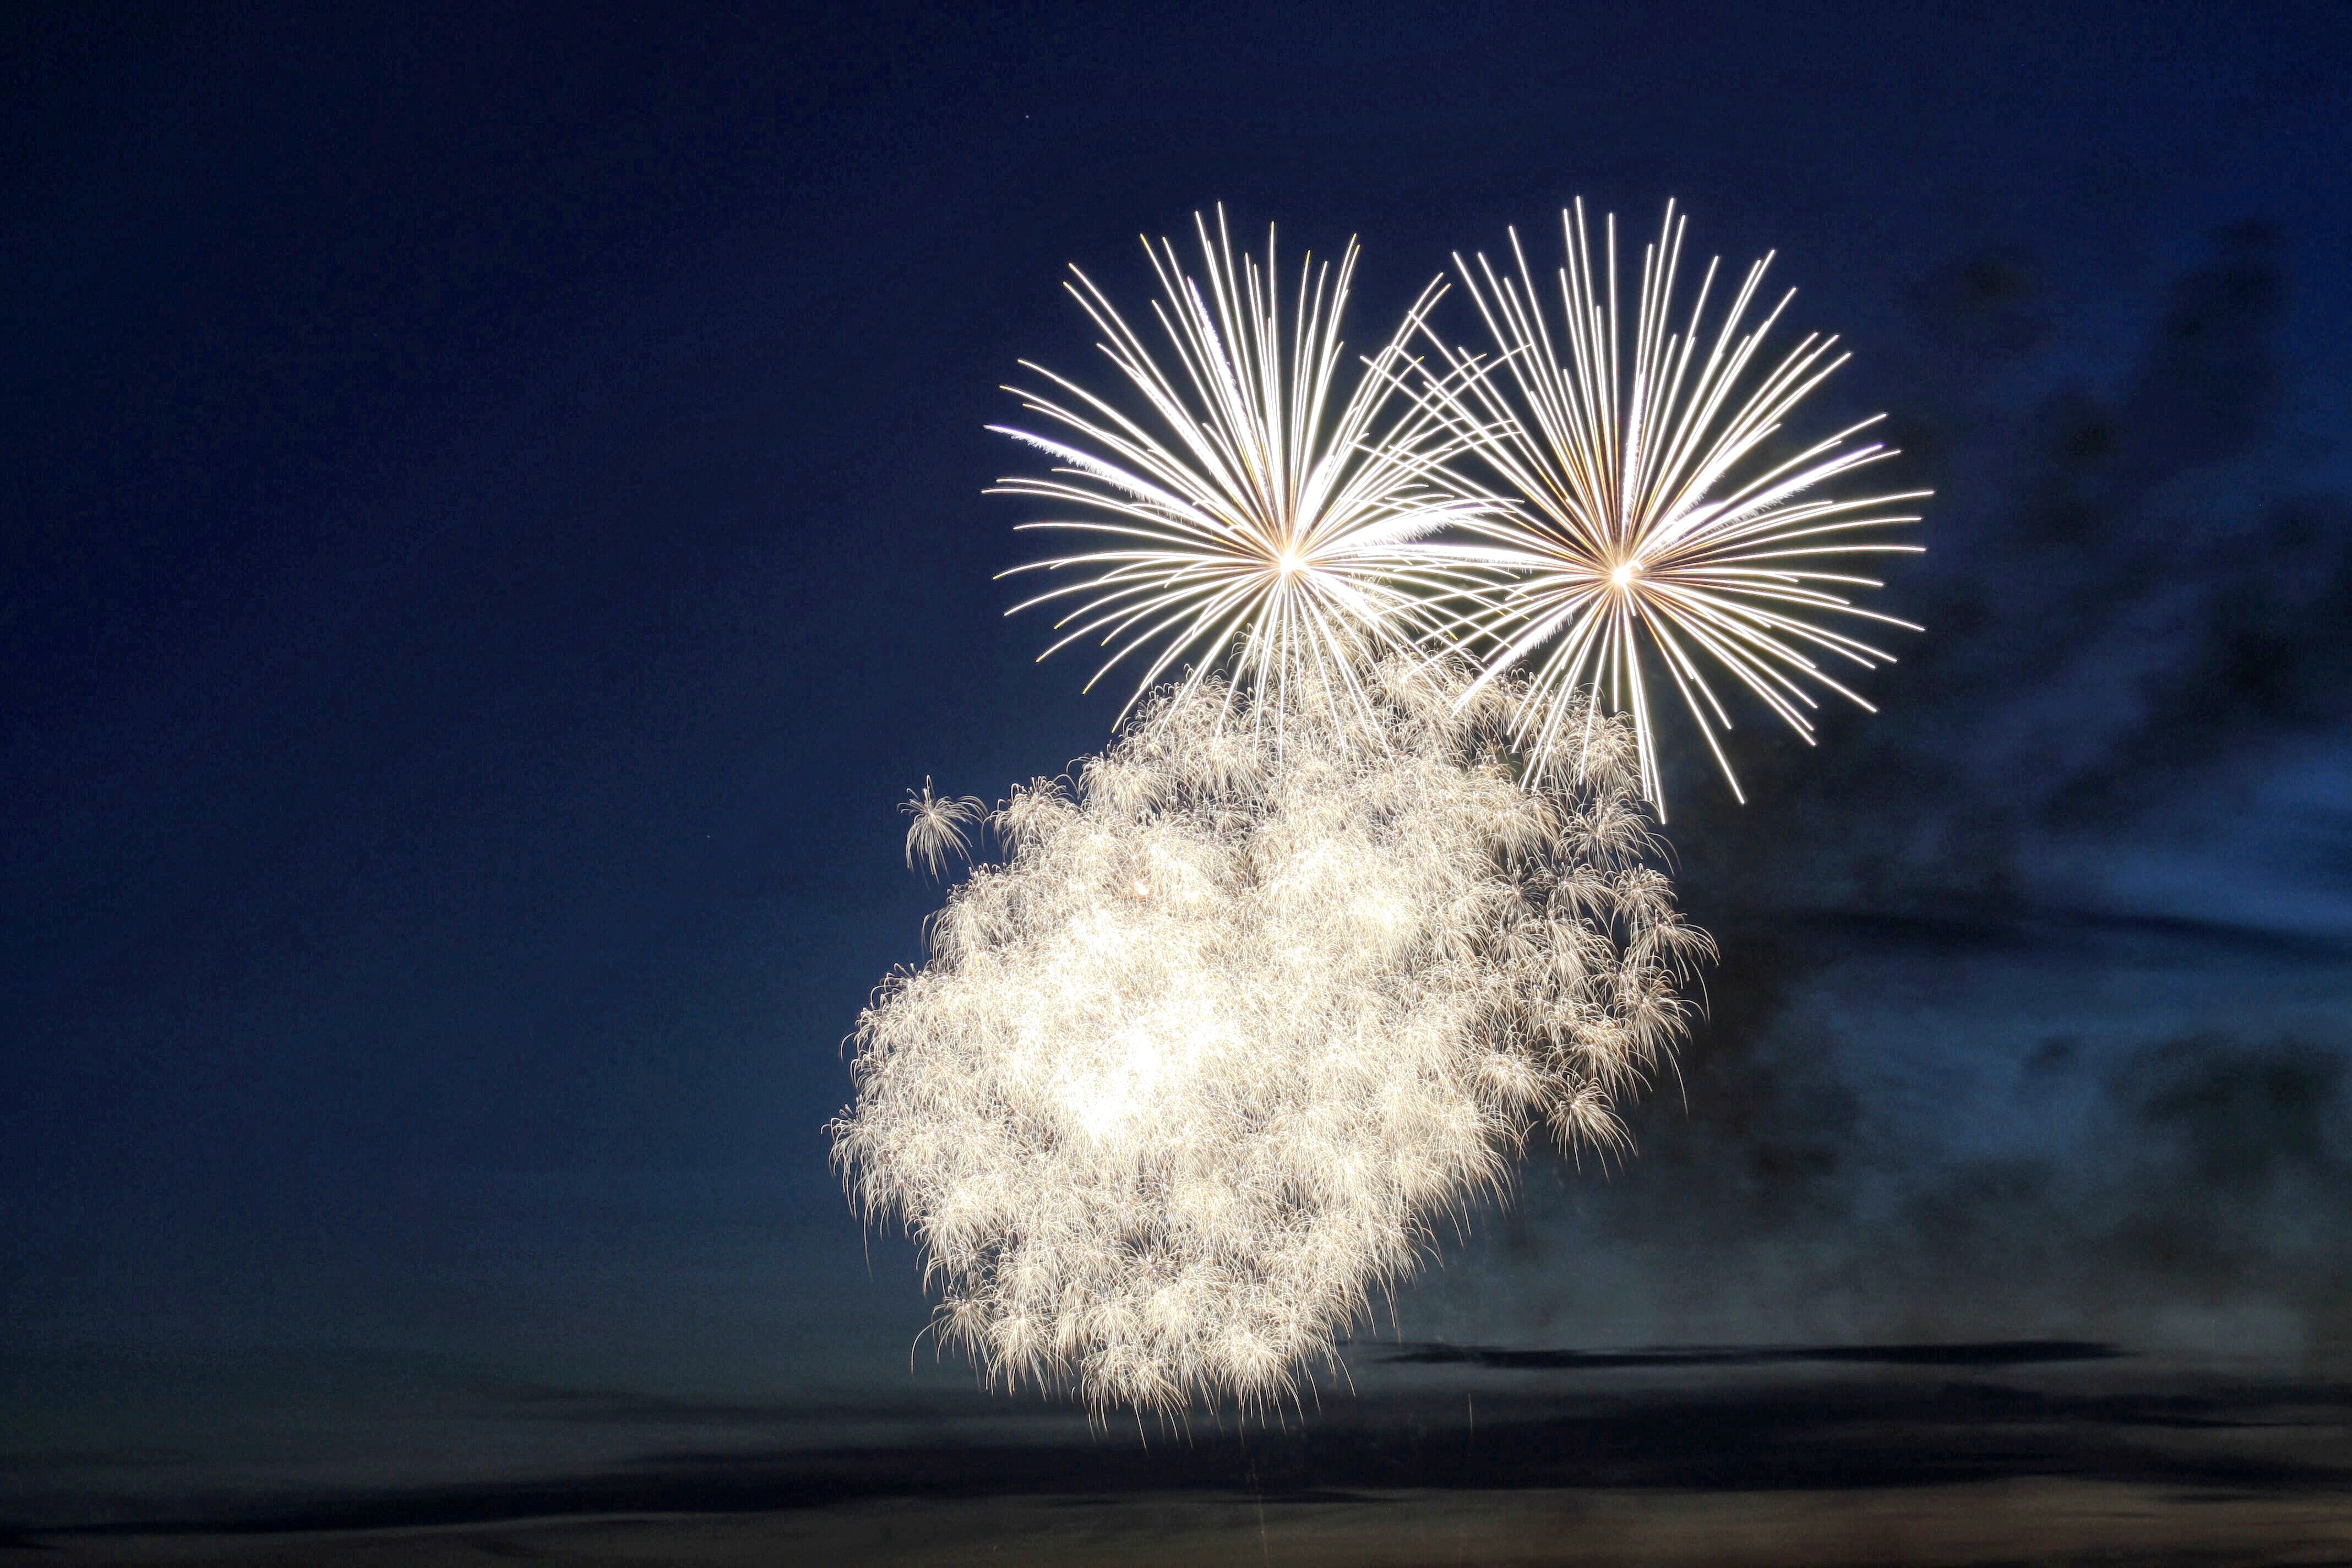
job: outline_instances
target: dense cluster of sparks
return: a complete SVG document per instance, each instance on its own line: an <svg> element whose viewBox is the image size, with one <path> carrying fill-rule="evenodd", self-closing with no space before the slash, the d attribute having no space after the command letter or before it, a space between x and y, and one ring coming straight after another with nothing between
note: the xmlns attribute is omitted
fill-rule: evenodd
<svg viewBox="0 0 2352 1568"><path fill-rule="evenodd" d="M1113 650L1095 679L1139 654L1138 698L1189 657L1192 680L1226 659L1255 694L1311 670L1327 689L1354 693L1353 671L1379 651L1412 645L1524 675L1513 733L1541 768L1580 764L1588 690L1633 724L1643 794L1664 810L1651 694L1664 681L1679 692L1736 795L1739 787L1718 736L1733 724L1726 693L1741 689L1811 743L1817 689L1870 706L1837 672L1892 662L1893 654L1840 628L1857 621L1917 629L1853 603L1877 581L1839 568L1855 557L1916 551L1884 531L1919 520L1898 508L1925 492L1841 497L1837 481L1892 454L1880 443L1853 444L1871 419L1801 447L1782 437L1796 406L1844 362L1834 339L1808 335L1775 361L1760 356L1788 296L1749 324L1769 257L1752 266L1719 324L1703 325L1717 268L1710 262L1687 319L1674 314L1685 224L1669 205L1660 239L1645 249L1630 348L1622 340L1612 218L1598 270L1581 207L1566 214L1557 328L1515 233L1512 271L1455 260L1495 346L1491 354L1453 347L1431 321L1443 287L1432 283L1339 403L1338 328L1357 254L1351 244L1336 271L1302 266L1295 308L1281 311L1271 236L1263 267L1198 223L1205 283L1186 273L1172 245L1147 246L1161 291L1152 309L1167 344L1160 355L1082 273L1071 286L1136 404L1122 404L1031 365L1055 392L1021 395L1059 434L1003 430L1058 459L1051 476L1003 480L997 491L1046 501L1060 513L1024 525L1102 535L1106 546L1021 567L1080 575L1023 604L1074 602L1048 654L1084 639Z"/></svg>
<svg viewBox="0 0 2352 1568"><path fill-rule="evenodd" d="M991 819L1006 854L954 888L931 929L929 963L888 980L858 1022L856 1106L834 1124L835 1152L865 1214L902 1220L926 1252L943 1340L964 1346L992 1382L1074 1389L1092 1405L1169 1411L1224 1396L1255 1408L1297 1395L1298 1377L1415 1264L1441 1218L1504 1186L1521 1142L1539 1125L1573 1147L1621 1144L1614 1106L1654 1070L1685 1023L1680 984L1710 945L1675 915L1667 881L1643 860L1652 842L1627 726L1590 716L1580 780L1518 778L1506 745L1512 694L1455 664L1396 658L1356 668L1350 700L1300 686L1262 696L1211 678L1161 689L1069 786L1045 780L1015 792Z"/></svg>

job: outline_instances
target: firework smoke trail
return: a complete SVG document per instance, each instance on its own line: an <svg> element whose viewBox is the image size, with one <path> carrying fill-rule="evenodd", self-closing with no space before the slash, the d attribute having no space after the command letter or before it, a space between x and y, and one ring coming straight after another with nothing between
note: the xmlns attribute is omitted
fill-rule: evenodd
<svg viewBox="0 0 2352 1568"><path fill-rule="evenodd" d="M1777 461L1765 452L1796 406L1845 361L1833 337L1808 336L1752 381L1760 346L1794 291L1743 332L1770 258L1754 263L1707 344L1701 326L1718 264L1710 260L1685 325L1675 331L1674 297L1685 222L1669 204L1660 238L1644 251L1630 359L1622 341L1613 216L1609 221L1598 279L1581 204L1562 215L1568 259L1559 274L1561 316L1557 338L1516 231L1510 236L1516 273L1454 258L1500 353L1489 362L1440 345L1454 377L1433 389L1426 405L1444 407L1520 505L1507 515L1465 509L1457 520L1484 547L1434 546L1432 553L1483 563L1499 574L1475 626L1490 673L1519 668L1528 676L1514 732L1542 765L1583 754L1588 686L1634 724L1643 794L1664 807L1650 710L1651 671L1662 667L1701 731L1736 795L1739 787L1717 735L1733 722L1706 670L1717 667L1811 743L1815 686L1871 707L1824 664L1872 668L1895 656L1824 622L1833 616L1921 629L1853 604L1849 590L1880 588L1877 580L1824 568L1855 556L1919 552L1878 531L1921 520L1895 509L1924 490L1840 499L1828 487L1893 452L1880 444L1848 444L1878 419L1864 420Z"/></svg>
<svg viewBox="0 0 2352 1568"><path fill-rule="evenodd" d="M966 1348L992 1384L1074 1390L1098 1414L1114 1405L1170 1414L1204 1401L1259 1409L1298 1396L1299 1380L1423 1255L1436 1220L1504 1187L1523 1139L1540 1123L1570 1146L1622 1144L1613 1107L1644 1082L1685 1026L1681 984L1712 945L1676 916L1665 879L1641 861L1651 842L1626 725L1595 717L1581 784L1522 786L1502 742L1512 693L1450 663L1399 658L1354 672L1360 703L1294 681L1262 697L1209 678L1162 689L1080 773L1075 793L1050 780L1016 791L992 819L1008 856L951 889L923 969L892 975L858 1022L855 1105L832 1124L835 1162L868 1220L903 1220L926 1254L941 1338ZM1288 700L1275 725L1256 709Z"/></svg>
<svg viewBox="0 0 2352 1568"><path fill-rule="evenodd" d="M1131 411L1040 366L1023 362L1051 391L1010 390L1062 432L1056 437L992 426L1059 460L1050 477L1004 479L992 490L1075 510L1021 527L1105 535L1106 546L1013 569L1086 574L1013 607L1069 602L1047 654L1088 638L1114 650L1087 687L1134 655L1140 666L1134 701L1190 657L1189 685L1229 656L1238 687L1278 709L1284 689L1299 680L1366 710L1356 671L1371 658L1444 626L1466 580L1459 565L1413 545L1486 507L1444 468L1471 440L1430 397L1393 397L1410 363L1406 350L1444 289L1433 279L1340 400L1344 346L1339 335L1359 250L1351 240L1336 268L1306 258L1286 321L1272 229L1264 259L1235 254L1221 206L1214 236L1196 214L1203 280L1186 272L1171 242L1145 243L1161 291L1151 309L1166 343L1161 359L1087 275L1074 268L1068 289L1103 336L1097 345L1141 404Z"/></svg>

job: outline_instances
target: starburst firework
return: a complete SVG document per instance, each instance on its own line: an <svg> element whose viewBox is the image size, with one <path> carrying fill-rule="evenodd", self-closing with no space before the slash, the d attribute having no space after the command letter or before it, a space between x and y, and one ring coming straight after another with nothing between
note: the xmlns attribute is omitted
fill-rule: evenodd
<svg viewBox="0 0 2352 1568"><path fill-rule="evenodd" d="M1622 1144L1613 1106L1643 1083L1684 1026L1680 983L1711 946L1676 916L1664 879L1641 862L1650 842L1623 722L1596 717L1581 782L1522 787L1503 748L1507 697L1452 663L1395 658L1358 672L1360 705L1299 682L1261 698L1204 679L1161 689L1070 790L1048 780L1014 793L993 819L1009 855L951 890L924 969L893 975L858 1021L856 1105L834 1123L835 1155L863 1212L907 1223L943 1297L936 1326L999 1384L1074 1387L1097 1413L1113 1405L1161 1412L1230 1396L1246 1409L1297 1395L1299 1375L1426 1251L1434 1221L1507 1184L1511 1155L1539 1123L1570 1144ZM1255 723L1258 704L1279 702L1279 722Z"/></svg>
<svg viewBox="0 0 2352 1568"><path fill-rule="evenodd" d="M1454 563L1413 545L1480 508L1443 469L1468 440L1430 399L1393 399L1412 341L1444 288L1433 280L1341 398L1345 353L1339 334L1359 250L1351 240L1337 266L1303 259L1295 300L1285 318L1272 230L1264 258L1236 257L1221 207L1214 235L1196 214L1203 280L1186 272L1171 242L1145 245L1161 290L1151 310L1166 342L1164 362L1082 271L1066 287L1104 337L1098 346L1141 404L1130 409L1026 361L1049 392L1008 388L1062 431L1058 437L992 426L1058 459L1049 478L1007 478L992 489L1076 510L1020 526L1107 535L1108 546L1014 568L1086 574L1013 607L1068 602L1050 653L1088 638L1113 651L1088 686L1133 656L1141 662L1137 700L1189 655L1195 682L1228 654L1238 683L1262 700L1312 673L1319 690L1362 706L1358 671L1370 660L1444 625L1464 575Z"/></svg>
<svg viewBox="0 0 2352 1568"><path fill-rule="evenodd" d="M1664 806L1649 703L1654 668L1664 669L1738 795L1739 786L1718 738L1733 721L1706 671L1710 661L1811 743L1815 687L1872 706L1832 672L1838 662L1870 668L1895 656L1825 622L1837 617L1920 629L1853 604L1847 592L1881 583L1825 566L1852 557L1919 550L1874 531L1920 520L1896 510L1924 490L1839 499L1832 482L1893 454L1880 443L1852 445L1872 418L1784 457L1771 448L1789 415L1845 360L1833 337L1806 336L1757 377L1758 353L1790 295L1742 331L1771 257L1754 263L1708 344L1701 326L1718 264L1711 260L1685 327L1671 318L1685 226L1670 203L1659 240L1645 248L1630 359L1622 351L1613 217L1609 222L1600 278L1580 204L1562 216L1566 244L1557 339L1516 232L1510 237L1516 273L1454 259L1501 355L1495 361L1445 350L1454 379L1433 388L1427 404L1445 407L1519 503L1506 513L1465 510L1459 520L1483 544L1433 552L1480 562L1498 574L1475 627L1491 675L1517 668L1528 674L1516 734L1543 766L1583 758L1588 742L1583 689L1592 686L1634 723L1643 795Z"/></svg>

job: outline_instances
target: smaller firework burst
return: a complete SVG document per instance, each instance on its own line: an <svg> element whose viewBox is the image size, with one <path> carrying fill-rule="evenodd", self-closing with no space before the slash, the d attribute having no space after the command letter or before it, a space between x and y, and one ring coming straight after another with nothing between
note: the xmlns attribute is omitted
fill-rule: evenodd
<svg viewBox="0 0 2352 1568"><path fill-rule="evenodd" d="M910 790L898 810L911 818L906 837L906 863L910 870L919 865L935 879L942 876L951 859L959 858L969 864L972 858L972 832L987 816L986 805L975 796L951 797L937 795L928 776L919 791Z"/></svg>

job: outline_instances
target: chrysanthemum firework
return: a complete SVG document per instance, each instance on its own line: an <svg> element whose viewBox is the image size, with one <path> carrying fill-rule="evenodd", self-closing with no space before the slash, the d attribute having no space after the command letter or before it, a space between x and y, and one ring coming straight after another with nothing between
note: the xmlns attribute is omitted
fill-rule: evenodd
<svg viewBox="0 0 2352 1568"><path fill-rule="evenodd" d="M1395 396L1412 341L1444 288L1433 280L1382 348L1351 365L1339 336L1359 251L1351 240L1336 267L1303 258L1294 301L1286 315L1272 230L1264 259L1236 255L1221 208L1214 233L1196 216L1202 277L1188 274L1171 241L1145 245L1160 288L1151 310L1164 341L1159 353L1076 267L1068 289L1103 336L1099 345L1130 395L1113 398L1024 361L1050 390L1011 389L1059 433L992 427L1049 454L1060 464L1047 478L1006 478L993 490L1069 510L1020 526L1101 535L1103 546L1013 569L1082 574L1013 607L1067 605L1048 653L1089 640L1113 650L1087 686L1133 657L1138 697L1190 660L1194 682L1223 664L1255 698L1274 698L1297 680L1361 706L1356 673L1369 661L1446 624L1463 575L1452 562L1412 546L1479 507L1442 468L1467 441L1429 401Z"/></svg>
<svg viewBox="0 0 2352 1568"><path fill-rule="evenodd" d="M1514 732L1540 763L1555 764L1584 756L1588 688L1633 722L1644 795L1664 801L1650 712L1650 688L1662 669L1697 724L1736 795L1739 787L1717 736L1733 722L1707 668L1727 675L1811 743L1816 687L1871 706L1832 672L1840 664L1868 669L1895 657L1832 624L1857 621L1920 629L1854 604L1850 592L1883 584L1834 567L1859 556L1918 551L1883 531L1920 519L1900 509L1926 491L1842 497L1836 482L1893 453L1880 443L1852 444L1874 417L1799 448L1780 439L1787 418L1845 360L1833 337L1806 336L1774 363L1757 358L1790 295L1746 327L1771 257L1754 263L1708 342L1702 321L1717 268L1711 260L1686 322L1676 331L1674 296L1685 223L1669 204L1659 240L1645 248L1630 356L1621 336L1613 217L1609 221L1600 276L1580 205L1562 216L1566 242L1557 336L1515 232L1511 271L1454 259L1501 355L1466 377L1475 357L1447 349L1454 381L1433 389L1517 503L1507 513L1464 511L1459 519L1485 547L1436 552L1479 558L1501 577L1475 629L1490 675L1517 669L1528 676Z"/></svg>
<svg viewBox="0 0 2352 1568"><path fill-rule="evenodd" d="M1360 703L1294 682L1263 697L1204 679L1161 690L1069 787L1049 780L1015 791L992 819L1007 856L955 888L933 926L929 963L887 980L858 1023L855 1105L834 1123L835 1155L863 1212L908 1225L944 1299L935 1326L998 1384L1072 1388L1091 1405L1169 1411L1230 1399L1246 1409L1297 1396L1300 1377L1418 1261L1438 1219L1506 1186L1514 1154L1538 1124L1571 1145L1621 1145L1615 1106L1644 1082L1684 1027L1680 984L1710 944L1676 916L1666 881L1643 861L1651 842L1625 725L1594 717L1579 784L1522 785L1504 742L1508 689L1473 694L1465 668L1402 658L1359 671ZM1287 698L1276 725L1258 708Z"/></svg>

